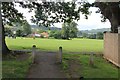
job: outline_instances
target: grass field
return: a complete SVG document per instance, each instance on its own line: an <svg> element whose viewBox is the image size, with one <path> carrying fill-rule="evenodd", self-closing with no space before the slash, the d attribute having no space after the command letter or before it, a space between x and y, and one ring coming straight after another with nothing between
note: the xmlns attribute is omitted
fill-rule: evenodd
<svg viewBox="0 0 120 80"><path fill-rule="evenodd" d="M10 50L11 48L12 50L14 49L18 50L23 49L31 49L32 45L36 45L38 49L39 48L40 50L51 51L58 51L58 47L62 46L63 47L63 51L68 52L92 52L90 51L97 52L102 52L103 50L103 40L89 39L80 39L66 40L50 39L46 39L36 38L35 40L32 38L22 38L24 39L20 38L15 39L7 38L6 37L6 42Z"/></svg>
<svg viewBox="0 0 120 80"><path fill-rule="evenodd" d="M115 79L110 79L111 78L116 78L115 80L116 80L117 80L118 76L118 68L116 67L112 64L111 64L100 56L96 56L92 57L94 58L94 67L91 67L89 64L89 57L90 57L89 55L75 54L64 54L63 57L63 65L62 63L63 70L65 70L68 74L69 76L69 70L71 71L69 64L73 65L77 64L77 66L72 66L75 68L72 68L76 70L74 70L75 72L75 74L82 76L85 78L108 78L111 80L113 80ZM106 80L106 79L99 79L102 80ZM98 80L100 80L98 79L96 79ZM72 64L71 63L72 61Z"/></svg>
<svg viewBox="0 0 120 80"><path fill-rule="evenodd" d="M86 78L117 78L118 76L118 68L117 68L113 65L108 62L100 56L94 56L94 67L91 67L89 64L89 55L75 54L68 54L66 53L73 52L101 52L102 54L103 50L103 40L89 39L80 39L66 40L48 39L44 39L38 38L34 39L30 38L18 38L16 39L6 38L6 42L9 48L9 49L14 50L31 49L32 45L36 45L38 49L48 51L58 51L58 47L61 46L63 47L63 63L61 65L64 71L66 71L71 77L71 72L75 73L74 72L75 71L71 71L72 69L69 69L70 65L77 65L75 66L77 67L73 66L73 69L76 69L75 72L77 74ZM19 61L14 60L12 61L3 61L3 65L4 65L3 69L6 70L3 72L5 72L3 76L6 77L10 75L12 76L10 77L25 77L25 74L28 69L30 62L30 60L24 61L20 63L17 62ZM12 71L13 72L12 70L16 71L15 72L13 75Z"/></svg>

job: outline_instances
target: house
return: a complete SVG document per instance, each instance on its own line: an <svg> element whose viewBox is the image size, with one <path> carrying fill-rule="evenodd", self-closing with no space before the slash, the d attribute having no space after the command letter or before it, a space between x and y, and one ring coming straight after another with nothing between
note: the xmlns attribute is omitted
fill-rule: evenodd
<svg viewBox="0 0 120 80"><path fill-rule="evenodd" d="M34 36L37 37L41 37L41 34L39 34L35 33Z"/></svg>
<svg viewBox="0 0 120 80"><path fill-rule="evenodd" d="M33 34L29 34L28 37L39 37L40 39L41 35L42 34L35 33L31 33Z"/></svg>
<svg viewBox="0 0 120 80"><path fill-rule="evenodd" d="M50 35L46 32L42 32L41 35L42 36L45 38L48 38L49 36Z"/></svg>
<svg viewBox="0 0 120 80"><path fill-rule="evenodd" d="M33 33L27 36L30 37L36 37L41 38L39 37L44 38L48 38L49 36L50 35L46 32L41 32L43 33L38 34L40 33Z"/></svg>

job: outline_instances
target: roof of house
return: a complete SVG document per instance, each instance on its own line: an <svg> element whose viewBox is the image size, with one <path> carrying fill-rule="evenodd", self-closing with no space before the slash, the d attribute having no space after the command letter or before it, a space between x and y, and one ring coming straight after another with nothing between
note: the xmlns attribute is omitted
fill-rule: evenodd
<svg viewBox="0 0 120 80"><path fill-rule="evenodd" d="M46 32L44 32L40 34L44 36L44 37L48 37L50 35Z"/></svg>
<svg viewBox="0 0 120 80"><path fill-rule="evenodd" d="M48 33L47 32L44 32L40 34L47 34L48 36Z"/></svg>

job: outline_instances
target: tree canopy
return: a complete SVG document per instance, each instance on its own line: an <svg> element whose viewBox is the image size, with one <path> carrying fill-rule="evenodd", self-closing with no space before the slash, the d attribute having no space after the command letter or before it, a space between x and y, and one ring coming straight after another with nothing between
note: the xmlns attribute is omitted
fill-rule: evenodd
<svg viewBox="0 0 120 80"><path fill-rule="evenodd" d="M12 25L13 22L22 22L23 18L24 18L22 13L19 13L17 9L15 9L15 4L12 2L2 2L1 6L1 10L2 16L3 24L7 24Z"/></svg>
<svg viewBox="0 0 120 80"><path fill-rule="evenodd" d="M33 16L32 17L32 22L33 22L41 26L45 26L47 27L54 23L63 22L70 22L74 20L79 20L80 18L80 13L79 15L80 11L84 16L85 14L85 18L89 18L86 16L90 14L89 9L91 5L92 4L90 4L87 2L83 0L84 1L78 2L44 2L40 3L36 1L37 2L30 2L27 4L25 4L21 2L20 4L24 6L21 7L28 8L29 8L31 12L33 10L35 11L35 15Z"/></svg>

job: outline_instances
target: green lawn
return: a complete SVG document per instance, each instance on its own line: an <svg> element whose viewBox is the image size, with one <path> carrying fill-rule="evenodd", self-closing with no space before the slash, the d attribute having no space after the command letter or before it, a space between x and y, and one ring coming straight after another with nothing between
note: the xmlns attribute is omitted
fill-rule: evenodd
<svg viewBox="0 0 120 80"><path fill-rule="evenodd" d="M2 78L22 78L26 78L27 74L28 71L32 62L32 57L31 56L25 60L19 61L17 57L10 55L8 55L3 58L6 58L6 60L3 60L2 63ZM3 79L5 80L7 79Z"/></svg>
<svg viewBox="0 0 120 80"><path fill-rule="evenodd" d="M18 49L16 50L21 49L31 49L32 45L34 45L34 43L37 47L38 48L41 50L50 51L58 51L58 47L61 46L62 46L64 51L67 52L92 52L90 51L97 52L102 52L103 50L103 40L89 39L80 39L66 40L50 39L44 39L36 38L35 40L32 38L22 38L24 39L18 38L16 39L6 38L6 42L9 48L12 49Z"/></svg>
<svg viewBox="0 0 120 80"><path fill-rule="evenodd" d="M68 71L70 66L69 67L70 63L68 62L73 61L75 63L77 62L81 64L78 65L79 68L78 69L76 68L77 69L75 73L81 75L79 76L83 76L85 78L118 78L118 68L116 67L112 64L108 62L100 56L94 56L94 67L91 67L89 64L89 57L90 57L89 55L75 54L63 54L63 61L62 66L63 70L67 71L65 72L70 72ZM70 64L73 65L74 65L74 64Z"/></svg>
<svg viewBox="0 0 120 80"><path fill-rule="evenodd" d="M50 39L46 39L36 38L35 40L31 38L18 38L16 39L6 38L6 42L9 48L9 49L16 50L27 49L31 49L32 45L36 45L40 50L51 51L58 51L58 47L61 46L63 47L63 60L62 66L63 70L68 72L68 70L71 60L76 63L76 62L81 63L78 65L80 69L76 70L77 71L76 73L81 75L82 76L86 78L117 78L118 76L118 69L114 66L106 61L106 60L99 56L94 56L94 60L95 66L93 67L89 66L89 55L75 54L64 54L64 53L75 52L103 52L103 40L89 39L80 39L66 40ZM5 73L4 77L8 76L6 75L11 75L11 77L17 77L15 76L23 77L25 76L25 72L27 71L29 66L28 61L25 61L21 63L17 62L19 61L13 60L15 61L3 61L3 65L4 65L3 69L6 70ZM14 75L13 73L14 70L17 73L21 73ZM16 67L13 67L14 66Z"/></svg>

